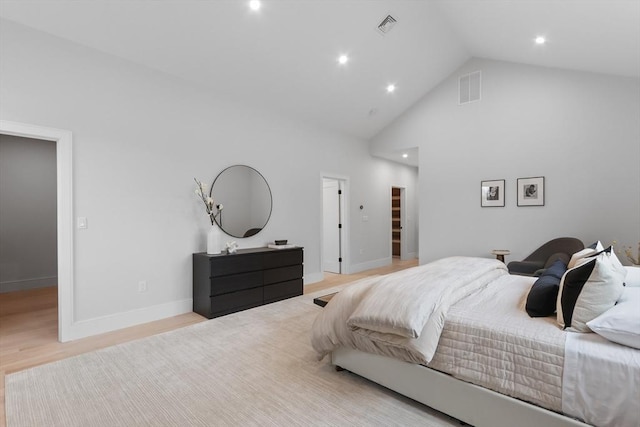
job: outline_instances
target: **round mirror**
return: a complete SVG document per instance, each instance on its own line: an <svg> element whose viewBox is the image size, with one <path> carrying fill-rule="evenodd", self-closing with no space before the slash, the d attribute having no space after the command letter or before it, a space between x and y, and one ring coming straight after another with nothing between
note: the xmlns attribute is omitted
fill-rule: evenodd
<svg viewBox="0 0 640 427"><path fill-rule="evenodd" d="M261 231L266 225L270 217L272 209L272 197L270 189L265 179L257 170L245 165L234 165L222 171L215 179L211 187L210 194L216 204L220 204L224 207L215 220L223 231L231 236L240 238L253 236Z"/></svg>

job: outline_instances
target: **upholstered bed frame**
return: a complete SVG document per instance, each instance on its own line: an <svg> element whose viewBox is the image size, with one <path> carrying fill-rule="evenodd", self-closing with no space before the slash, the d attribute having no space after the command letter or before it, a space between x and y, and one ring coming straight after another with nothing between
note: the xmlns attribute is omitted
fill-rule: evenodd
<svg viewBox="0 0 640 427"><path fill-rule="evenodd" d="M554 427L589 426L579 421L529 403L466 382L427 367L344 347L340 347L331 354L332 362L335 366L359 375L475 427Z"/></svg>

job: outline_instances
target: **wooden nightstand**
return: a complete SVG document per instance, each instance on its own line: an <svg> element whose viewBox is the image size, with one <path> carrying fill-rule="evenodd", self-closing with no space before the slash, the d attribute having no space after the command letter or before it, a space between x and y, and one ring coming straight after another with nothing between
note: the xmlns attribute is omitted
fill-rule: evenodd
<svg viewBox="0 0 640 427"><path fill-rule="evenodd" d="M505 256L510 254L510 250L494 250L493 249L492 254L496 255L496 259L502 261L504 264L505 262Z"/></svg>

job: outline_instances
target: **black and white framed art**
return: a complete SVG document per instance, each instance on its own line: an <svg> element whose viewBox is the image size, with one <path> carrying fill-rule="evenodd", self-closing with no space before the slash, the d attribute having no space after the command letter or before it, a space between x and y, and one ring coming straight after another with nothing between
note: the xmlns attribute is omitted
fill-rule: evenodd
<svg viewBox="0 0 640 427"><path fill-rule="evenodd" d="M517 206L544 206L545 202L545 198L544 177L532 177L528 178L517 178Z"/></svg>
<svg viewBox="0 0 640 427"><path fill-rule="evenodd" d="M481 207L505 207L505 180L492 180L490 181L481 181Z"/></svg>

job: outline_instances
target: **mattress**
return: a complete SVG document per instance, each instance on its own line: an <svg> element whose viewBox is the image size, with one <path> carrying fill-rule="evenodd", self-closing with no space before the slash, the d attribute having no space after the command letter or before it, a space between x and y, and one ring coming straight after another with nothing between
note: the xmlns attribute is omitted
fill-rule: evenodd
<svg viewBox="0 0 640 427"><path fill-rule="evenodd" d="M560 330L553 317L531 319L523 308L527 293L535 279L527 277L506 275L489 284L483 291L462 300L450 308L434 358L427 366L451 375L457 378L558 412L562 411L562 379L566 333Z"/></svg>

